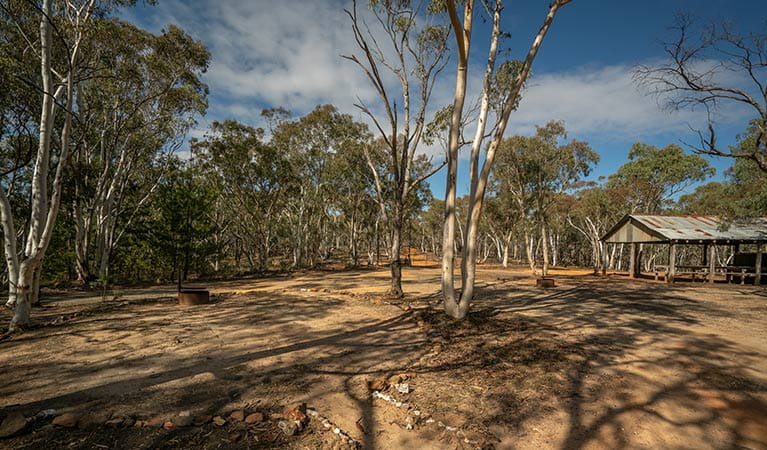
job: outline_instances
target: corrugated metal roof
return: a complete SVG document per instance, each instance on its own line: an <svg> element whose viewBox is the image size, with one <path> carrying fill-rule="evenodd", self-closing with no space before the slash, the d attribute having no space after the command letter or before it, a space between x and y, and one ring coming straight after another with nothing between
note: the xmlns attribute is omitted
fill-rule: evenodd
<svg viewBox="0 0 767 450"><path fill-rule="evenodd" d="M744 221L727 222L716 216L708 216L686 215L682 216L662 215L630 215L623 218L602 240L606 240L620 229L625 224L631 222L646 229L653 234L670 241L733 241L750 242L767 241L767 217L755 218Z"/></svg>

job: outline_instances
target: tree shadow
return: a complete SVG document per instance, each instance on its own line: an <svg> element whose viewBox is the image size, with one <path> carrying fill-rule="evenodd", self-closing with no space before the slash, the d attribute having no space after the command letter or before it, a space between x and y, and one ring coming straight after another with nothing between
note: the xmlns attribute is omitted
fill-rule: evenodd
<svg viewBox="0 0 767 450"><path fill-rule="evenodd" d="M2 344L1 364L9 369L0 383L3 412L21 411L30 416L43 409L104 408L145 417L187 409L215 414L245 403L264 413L278 412L291 401L306 401L345 411L321 411L370 449L392 444L381 434L389 417L372 400L364 382L407 371L418 373L408 401L462 430L476 442L506 445L538 425L556 423L558 428L550 430L560 448L580 448L593 445L616 448L668 443L670 447L696 444L709 430L713 436L707 445L717 447L765 447L765 411L764 350L750 348L706 326L708 321L733 320L764 328L764 316L746 317L744 312L694 298L696 293L679 286L570 279L565 287L544 291L512 283L486 283L477 292L477 301L467 321L450 321L437 307L403 311L387 306L375 307L324 293L261 292L223 296L219 304L179 309L172 299L114 303L35 330ZM157 447L200 443L197 430L145 431L136 447ZM400 445L418 446L419 438L447 439L444 445L463 445L436 428L423 428L412 434L404 433ZM648 441L638 441L633 432L651 433L661 433ZM675 431L685 442L662 441ZM49 345L62 354L57 359L44 348ZM10 444L27 445L24 436ZM274 446L286 445L286 441L274 438ZM231 447L255 445L251 440ZM45 313L43 322L57 315Z"/></svg>

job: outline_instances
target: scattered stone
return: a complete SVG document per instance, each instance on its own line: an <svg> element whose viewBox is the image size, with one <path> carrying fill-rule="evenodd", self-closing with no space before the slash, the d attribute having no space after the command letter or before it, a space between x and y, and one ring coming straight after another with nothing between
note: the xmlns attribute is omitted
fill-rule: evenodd
<svg viewBox="0 0 767 450"><path fill-rule="evenodd" d="M263 422L264 418L263 414L261 413L256 412L249 415L245 418L245 422L249 424L251 424Z"/></svg>
<svg viewBox="0 0 767 450"><path fill-rule="evenodd" d="M405 394L409 394L410 392L410 388L408 383L402 383L400 384L395 384L395 387L399 393Z"/></svg>
<svg viewBox="0 0 767 450"><path fill-rule="evenodd" d="M378 380L368 381L367 386L370 391L381 391L385 390L388 386L388 382L386 380L380 379Z"/></svg>
<svg viewBox="0 0 767 450"><path fill-rule="evenodd" d="M243 437L243 433L239 431L238 431L230 434L229 433L228 439L230 443L234 443L239 441Z"/></svg>
<svg viewBox="0 0 767 450"><path fill-rule="evenodd" d="M22 431L26 426L27 422L25 417L21 413L17 412L12 412L4 419L0 425L0 438L10 437Z"/></svg>
<svg viewBox="0 0 767 450"><path fill-rule="evenodd" d="M190 417L191 415L190 411L186 410L179 413L179 416L182 417Z"/></svg>
<svg viewBox="0 0 767 450"><path fill-rule="evenodd" d="M153 428L161 427L165 423L164 419L157 417L156 417L144 422L144 426L149 427L155 427Z"/></svg>
<svg viewBox="0 0 767 450"><path fill-rule="evenodd" d="M42 411L41 411L36 414L35 417L42 419L48 419L53 417L57 414L55 409L47 409Z"/></svg>
<svg viewBox="0 0 767 450"><path fill-rule="evenodd" d="M288 436L292 436L296 434L298 432L298 428L296 424L285 420L282 420L278 422L278 427L282 430L284 434Z"/></svg>
<svg viewBox="0 0 767 450"><path fill-rule="evenodd" d="M174 423L171 421L166 421L165 423L164 421L163 427L164 429L169 430L173 428L174 428Z"/></svg>
<svg viewBox="0 0 767 450"><path fill-rule="evenodd" d="M210 415L199 415L194 417L194 423L197 427L198 426L209 423L214 418Z"/></svg>
<svg viewBox="0 0 767 450"><path fill-rule="evenodd" d="M180 416L177 416L172 419L172 423L177 427L187 427L193 425L194 421L194 418L188 415L186 416L178 415Z"/></svg>
<svg viewBox="0 0 767 450"><path fill-rule="evenodd" d="M236 410L231 413L229 417L233 420L236 421L243 421L245 417L245 411L243 410Z"/></svg>
<svg viewBox="0 0 767 450"><path fill-rule="evenodd" d="M286 411L284 415L288 419L298 422L302 424L306 422L308 418L306 414L307 410L306 403L302 403L293 407Z"/></svg>
<svg viewBox="0 0 767 450"><path fill-rule="evenodd" d="M222 426L226 424L226 420L220 416L216 416L212 419L214 424L218 426Z"/></svg>
<svg viewBox="0 0 767 450"><path fill-rule="evenodd" d="M104 425L111 428L117 428L123 425L125 418L123 417L116 417L111 419L110 419L105 422Z"/></svg>
<svg viewBox="0 0 767 450"><path fill-rule="evenodd" d="M106 413L88 413L79 418L77 425L79 429L91 429L102 426L106 422L109 420L109 415Z"/></svg>
<svg viewBox="0 0 767 450"><path fill-rule="evenodd" d="M67 428L71 428L76 426L80 417L74 413L65 413L55 417L52 422L53 424L58 426Z"/></svg>

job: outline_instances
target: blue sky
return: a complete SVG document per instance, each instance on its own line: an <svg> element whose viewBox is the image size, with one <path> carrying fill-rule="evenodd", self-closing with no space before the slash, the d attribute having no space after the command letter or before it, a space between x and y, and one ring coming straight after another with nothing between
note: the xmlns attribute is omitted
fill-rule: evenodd
<svg viewBox="0 0 767 450"><path fill-rule="evenodd" d="M532 76L518 111L512 117L506 134L533 134L535 126L552 119L564 120L570 137L587 141L602 157L591 178L609 175L624 163L631 144L640 141L660 146L695 141L689 127L702 128L706 122L701 113L685 111L673 113L660 109L657 99L638 88L630 79L636 64L657 62L663 57L662 42L674 38L668 28L677 12L691 13L701 24L713 20L729 20L738 30L761 31L767 26L767 1L725 0L608 1L604 0L575 0L559 13L535 62ZM231 118L261 126L260 109L282 105L300 116L321 103L335 103L342 111L364 120L352 105L357 95L374 105L375 95L357 68L337 56L354 50L349 23L342 11L350 2L339 0L236 1L160 0L158 6L141 6L121 12L122 17L155 32L172 22L209 46L213 60L204 80L210 85L209 110L192 135L201 135L210 121ZM523 57L547 10L548 0L507 1L503 25L513 36L508 43L515 58ZM745 108L723 108L717 117L720 143L732 144L751 114ZM479 85L486 52L488 24L476 21L470 87ZM453 73L446 71L432 98L435 109L452 101ZM443 197L444 173L437 173L430 181L435 196ZM459 195L467 191L466 162L461 160ZM720 174L730 164L730 160L710 160ZM423 148L437 160L442 156L438 148Z"/></svg>

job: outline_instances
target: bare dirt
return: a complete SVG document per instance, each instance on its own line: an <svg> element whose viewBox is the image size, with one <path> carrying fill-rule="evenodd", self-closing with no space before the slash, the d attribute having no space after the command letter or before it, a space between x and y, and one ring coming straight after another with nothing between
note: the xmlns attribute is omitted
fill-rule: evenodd
<svg viewBox="0 0 767 450"><path fill-rule="evenodd" d="M190 307L177 307L172 286L117 290L106 295L70 292L48 293L45 306L34 311L35 327L0 343L0 419L18 411L29 418L46 409L98 419L95 426L67 428L52 425L50 418L31 419L23 433L0 440L0 448L349 448L333 429L347 433L361 448L400 448L738 448L767 449L767 289L733 285L674 284L614 276L602 279L577 270L554 271L558 287L538 290L523 268L479 267L477 299L467 320L456 322L442 314L438 293L439 268L424 265L405 270L405 301L387 301L380 295L388 287L386 269L297 273L291 276L210 283L215 304ZM302 402L332 423L329 431L316 416L302 432L288 437L269 416ZM131 421L169 421L183 411L227 418L227 423L171 428L125 427ZM241 409L264 414L265 421L251 424L228 418L231 412ZM112 428L102 423L111 417L130 418ZM370 383L384 389L380 398L371 398ZM7 323L10 314L2 312L0 320Z"/></svg>

